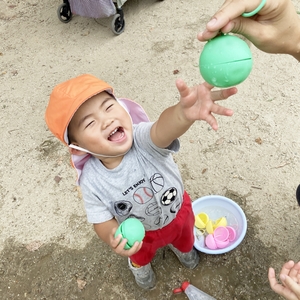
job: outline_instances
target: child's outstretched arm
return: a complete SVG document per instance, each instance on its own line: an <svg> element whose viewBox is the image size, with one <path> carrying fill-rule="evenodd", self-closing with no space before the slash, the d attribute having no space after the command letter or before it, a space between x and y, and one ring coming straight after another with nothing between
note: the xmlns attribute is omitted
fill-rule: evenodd
<svg viewBox="0 0 300 300"><path fill-rule="evenodd" d="M237 90L235 87L216 91L212 91L213 87L205 82L199 85L190 88L180 79L175 82L180 95L180 101L175 105L164 110L157 121L153 125L151 131L151 138L155 145L162 148L168 147L172 142L174 140L184 134L196 120L204 120L215 130L217 130L218 126L217 122L213 114L229 116L233 114L232 110L223 107L214 102L216 101L226 99L232 95L236 94Z"/></svg>

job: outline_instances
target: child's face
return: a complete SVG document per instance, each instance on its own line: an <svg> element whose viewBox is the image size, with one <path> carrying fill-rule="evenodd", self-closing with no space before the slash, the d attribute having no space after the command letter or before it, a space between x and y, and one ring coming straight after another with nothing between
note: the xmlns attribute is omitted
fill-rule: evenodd
<svg viewBox="0 0 300 300"><path fill-rule="evenodd" d="M69 133L75 140L71 143L95 153L110 156L119 156L126 153L131 148L133 139L131 118L124 108L111 96L105 92L101 92L101 93L84 102L76 112L71 121L68 128Z"/></svg>

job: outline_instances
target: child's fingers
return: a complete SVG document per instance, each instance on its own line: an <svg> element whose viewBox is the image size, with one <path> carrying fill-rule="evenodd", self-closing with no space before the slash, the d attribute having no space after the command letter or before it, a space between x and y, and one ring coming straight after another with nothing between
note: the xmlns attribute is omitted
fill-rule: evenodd
<svg viewBox="0 0 300 300"><path fill-rule="evenodd" d="M218 124L215 118L212 114L208 114L206 118L205 117L205 121L212 127L212 129L216 131L218 128Z"/></svg>
<svg viewBox="0 0 300 300"><path fill-rule="evenodd" d="M124 249L127 242L127 239L123 238L125 239L121 239L123 240L113 248L116 253L122 255L124 255L124 251L127 251L125 250Z"/></svg>
<svg viewBox="0 0 300 300"><path fill-rule="evenodd" d="M236 87L231 87L233 88L225 89L224 89L216 91L211 92L211 97L213 101L216 101L226 99L231 96L237 93L237 91L238 91Z"/></svg>
<svg viewBox="0 0 300 300"><path fill-rule="evenodd" d="M231 96L237 93L238 91L239 90L235 87L234 87L227 89L223 90L223 94L222 92L224 99L226 99Z"/></svg>
<svg viewBox="0 0 300 300"><path fill-rule="evenodd" d="M133 246L131 247L129 251L130 251L130 255L132 255L139 251L140 250L142 246L142 242L135 242Z"/></svg>
<svg viewBox="0 0 300 300"><path fill-rule="evenodd" d="M113 234L111 241L111 246L114 248L116 248L122 239L122 235L120 234L116 237L115 238Z"/></svg>
<svg viewBox="0 0 300 300"><path fill-rule="evenodd" d="M179 93L181 97L187 97L189 94L189 89L185 82L181 79L177 79L176 82L176 86Z"/></svg>
<svg viewBox="0 0 300 300"><path fill-rule="evenodd" d="M122 247L120 250L118 245L118 251L114 251L120 255L127 257L129 257L138 252L140 249L142 245L142 242L138 243L140 242L135 242L133 246L129 249L124 249L125 245L124 243L123 249Z"/></svg>
<svg viewBox="0 0 300 300"><path fill-rule="evenodd" d="M228 116L232 116L233 115L233 111L230 109L224 107L217 104L214 104L211 109L212 113L220 115Z"/></svg>

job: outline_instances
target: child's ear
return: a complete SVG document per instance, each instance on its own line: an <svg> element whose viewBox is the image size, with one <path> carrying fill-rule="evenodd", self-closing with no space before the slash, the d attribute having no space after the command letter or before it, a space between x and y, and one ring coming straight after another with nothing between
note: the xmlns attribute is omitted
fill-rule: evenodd
<svg viewBox="0 0 300 300"><path fill-rule="evenodd" d="M86 152L76 149L69 147L68 146L69 152L72 156L73 155L82 156L87 154Z"/></svg>

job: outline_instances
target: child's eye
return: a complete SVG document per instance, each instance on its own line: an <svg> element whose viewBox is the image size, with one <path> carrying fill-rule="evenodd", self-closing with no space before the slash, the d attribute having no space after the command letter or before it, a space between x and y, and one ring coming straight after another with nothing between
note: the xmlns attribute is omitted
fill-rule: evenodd
<svg viewBox="0 0 300 300"><path fill-rule="evenodd" d="M105 109L108 110L113 107L114 104L111 104Z"/></svg>
<svg viewBox="0 0 300 300"><path fill-rule="evenodd" d="M91 124L95 121L92 121L88 123L85 128L87 128L91 125L93 125Z"/></svg>

